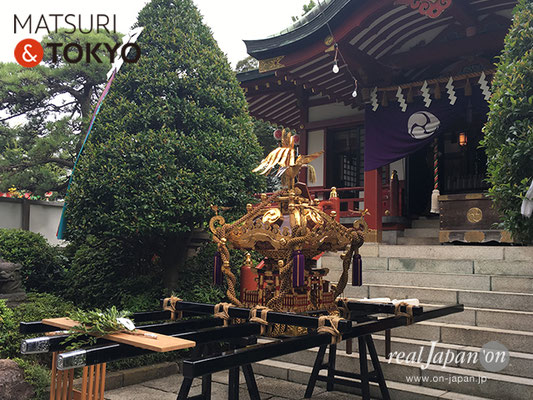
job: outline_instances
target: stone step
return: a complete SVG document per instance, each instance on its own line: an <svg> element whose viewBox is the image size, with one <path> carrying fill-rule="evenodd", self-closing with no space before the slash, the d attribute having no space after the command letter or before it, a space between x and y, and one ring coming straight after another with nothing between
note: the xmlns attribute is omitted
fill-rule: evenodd
<svg viewBox="0 0 533 400"><path fill-rule="evenodd" d="M466 399L481 398L521 400L528 399L533 389L533 379L509 376L487 372L454 367L443 368L437 365L429 365L426 369L422 369L422 364L406 365L399 364L393 360L390 364L384 357L379 357L392 399ZM274 359L254 364L254 370L263 375L279 377L304 384L307 384L312 368L310 366L281 361ZM359 363L358 354L354 354L337 358L336 369L359 372ZM336 385L334 389L358 393L357 389ZM375 398L380 398L379 390L376 385L372 385L371 396ZM320 375L325 376L327 371L323 370ZM319 383L322 387L325 383Z"/></svg>
<svg viewBox="0 0 533 400"><path fill-rule="evenodd" d="M392 299L418 298L422 303L455 304L459 303L469 307L504 310L521 311L529 311L533 310L533 295L526 293L515 293L491 291L479 291L456 289L404 286L373 284L365 284L362 286L352 286L348 284L345 289L343 296L357 298L367 298L388 297ZM363 274L363 280L366 278Z"/></svg>
<svg viewBox="0 0 533 400"><path fill-rule="evenodd" d="M411 223L411 227L416 229L420 228L424 229L425 228L439 229L440 227L440 222L438 218L432 219L434 218L430 219L420 219L412 220Z"/></svg>
<svg viewBox="0 0 533 400"><path fill-rule="evenodd" d="M438 322L456 324L505 329L521 331L533 331L533 312L505 310L503 310L469 307L465 307L464 311L460 313L456 313L441 317L437 320ZM422 306L432 308L436 306L432 304L422 304Z"/></svg>
<svg viewBox="0 0 533 400"><path fill-rule="evenodd" d="M399 258L377 257L363 256L363 270L381 270L415 272L449 273L458 274L473 274L502 276L533 277L533 263L526 261L508 261L486 260L463 260ZM333 272L342 272L342 262L340 258L340 254L334 253L330 253L322 257L322 267L328 268Z"/></svg>
<svg viewBox="0 0 533 400"><path fill-rule="evenodd" d="M501 343L511 351L527 353L533 353L533 332L486 327L472 326L467 325L436 322L421 322L413 325L401 327L394 329L394 336L399 337L413 339L433 341L439 341L443 343L470 346L481 347L485 344L491 341L497 341Z"/></svg>
<svg viewBox="0 0 533 400"><path fill-rule="evenodd" d="M509 276L496 276L476 274L429 273L398 271L388 271L368 270L363 273L364 282L371 285L373 284L396 285L422 287L435 287L453 289L463 289L493 291L519 293L533 293L533 277Z"/></svg>
<svg viewBox="0 0 533 400"><path fill-rule="evenodd" d="M389 285L397 285L419 287L432 287L454 289L484 290L488 291L492 289L491 284L491 276L486 275L434 273L409 272L401 271L384 271L368 270L364 271L363 282L370 285L376 284Z"/></svg>
<svg viewBox="0 0 533 400"><path fill-rule="evenodd" d="M425 246L421 245L405 246L390 245L371 243L365 243L360 250L360 254L364 257L405 258L421 259L454 260L498 260L507 262L512 261L524 261L533 264L533 246L511 246L463 245L459 246L449 245L439 245Z"/></svg>
<svg viewBox="0 0 533 400"><path fill-rule="evenodd" d="M440 243L438 237L398 237L397 240L397 244L400 245L437 245Z"/></svg>
<svg viewBox="0 0 533 400"><path fill-rule="evenodd" d="M406 237L418 237L439 238L439 231L438 227L436 228L417 228L405 229L403 232L403 236Z"/></svg>

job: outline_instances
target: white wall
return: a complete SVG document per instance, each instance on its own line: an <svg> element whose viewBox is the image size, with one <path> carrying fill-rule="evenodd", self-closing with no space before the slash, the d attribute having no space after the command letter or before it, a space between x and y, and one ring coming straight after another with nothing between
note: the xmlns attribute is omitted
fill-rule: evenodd
<svg viewBox="0 0 533 400"><path fill-rule="evenodd" d="M343 117L352 116L364 113L364 110L360 110L354 109L341 103L332 103L328 104L311 107L309 107L308 117L310 122L320 121L325 120L333 119Z"/></svg>
<svg viewBox="0 0 533 400"><path fill-rule="evenodd" d="M9 201L6 199L0 203L0 228L22 228L22 208L21 203L13 201Z"/></svg>
<svg viewBox="0 0 533 400"><path fill-rule="evenodd" d="M43 235L51 245L64 244L66 241L61 241L56 238L56 234L62 210L62 203L56 202L34 201L28 200L30 213L29 214L29 230ZM11 228L22 229L23 201L20 199L0 198L0 228Z"/></svg>
<svg viewBox="0 0 533 400"><path fill-rule="evenodd" d="M323 150L324 150L324 130L320 129L307 132L307 148L308 146L307 153L310 154ZM309 174L308 177L309 187L319 186L321 187L325 185L324 178L324 154L314 160L310 163L314 168L316 172L316 183L309 183Z"/></svg>
<svg viewBox="0 0 533 400"><path fill-rule="evenodd" d="M390 164L390 169L391 175L393 170L396 170L398 174L398 180L405 180L405 173L406 159L404 158L399 160L398 160Z"/></svg>
<svg viewBox="0 0 533 400"><path fill-rule="evenodd" d="M48 205L40 203L42 204L30 204L30 220L29 229L30 231L42 234L52 245L61 244L65 242L57 239L56 235L62 211L62 205L52 204Z"/></svg>

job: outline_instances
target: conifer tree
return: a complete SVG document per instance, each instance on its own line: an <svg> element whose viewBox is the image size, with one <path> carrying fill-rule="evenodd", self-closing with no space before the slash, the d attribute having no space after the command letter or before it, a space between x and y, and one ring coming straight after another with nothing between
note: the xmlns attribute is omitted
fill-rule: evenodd
<svg viewBox="0 0 533 400"><path fill-rule="evenodd" d="M67 200L67 239L81 244L89 236L105 240L117 241L141 251L138 258L160 263L165 271L166 287L174 287L177 277L177 267L184 259L187 242L193 228L204 226L212 215L210 204L229 206L235 212L242 212L251 195L261 189L263 180L250 172L263 154L253 130L244 95L226 58L191 0L153 0L139 12L137 25L146 27L138 39L141 55L137 63L123 65L97 118L92 136L80 160Z"/></svg>

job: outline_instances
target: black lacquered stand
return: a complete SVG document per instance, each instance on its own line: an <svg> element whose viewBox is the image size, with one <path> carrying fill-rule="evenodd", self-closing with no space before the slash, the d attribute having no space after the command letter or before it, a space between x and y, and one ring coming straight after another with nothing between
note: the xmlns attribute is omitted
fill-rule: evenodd
<svg viewBox="0 0 533 400"><path fill-rule="evenodd" d="M371 334L358 337L360 373L349 372L336 369L336 362L337 344L329 344L328 362L324 363L324 361L327 345L323 345L319 349L305 393L305 398L311 398L317 381L323 381L327 383L327 391L333 391L335 384L358 388L360 389L364 400L370 400L370 382L376 382L379 386L383 400L390 400L390 396L381 367L373 340ZM367 351L370 356L373 371L368 371L367 358ZM323 369L327 370L327 375L322 377L319 373Z"/></svg>

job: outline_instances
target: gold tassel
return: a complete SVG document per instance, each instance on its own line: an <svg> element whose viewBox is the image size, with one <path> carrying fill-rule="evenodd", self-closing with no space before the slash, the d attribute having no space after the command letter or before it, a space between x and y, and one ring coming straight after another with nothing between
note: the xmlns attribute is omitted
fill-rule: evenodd
<svg viewBox="0 0 533 400"><path fill-rule="evenodd" d="M313 166L309 164L306 166L308 167L309 177L309 182L311 183L315 183L316 181L316 172Z"/></svg>
<svg viewBox="0 0 533 400"><path fill-rule="evenodd" d="M472 89L469 78L468 80L467 78L464 90L465 96L471 96L472 94Z"/></svg>
<svg viewBox="0 0 533 400"><path fill-rule="evenodd" d="M435 85L434 94L434 98L438 100L442 99L441 98L441 92L439 83L437 82Z"/></svg>

